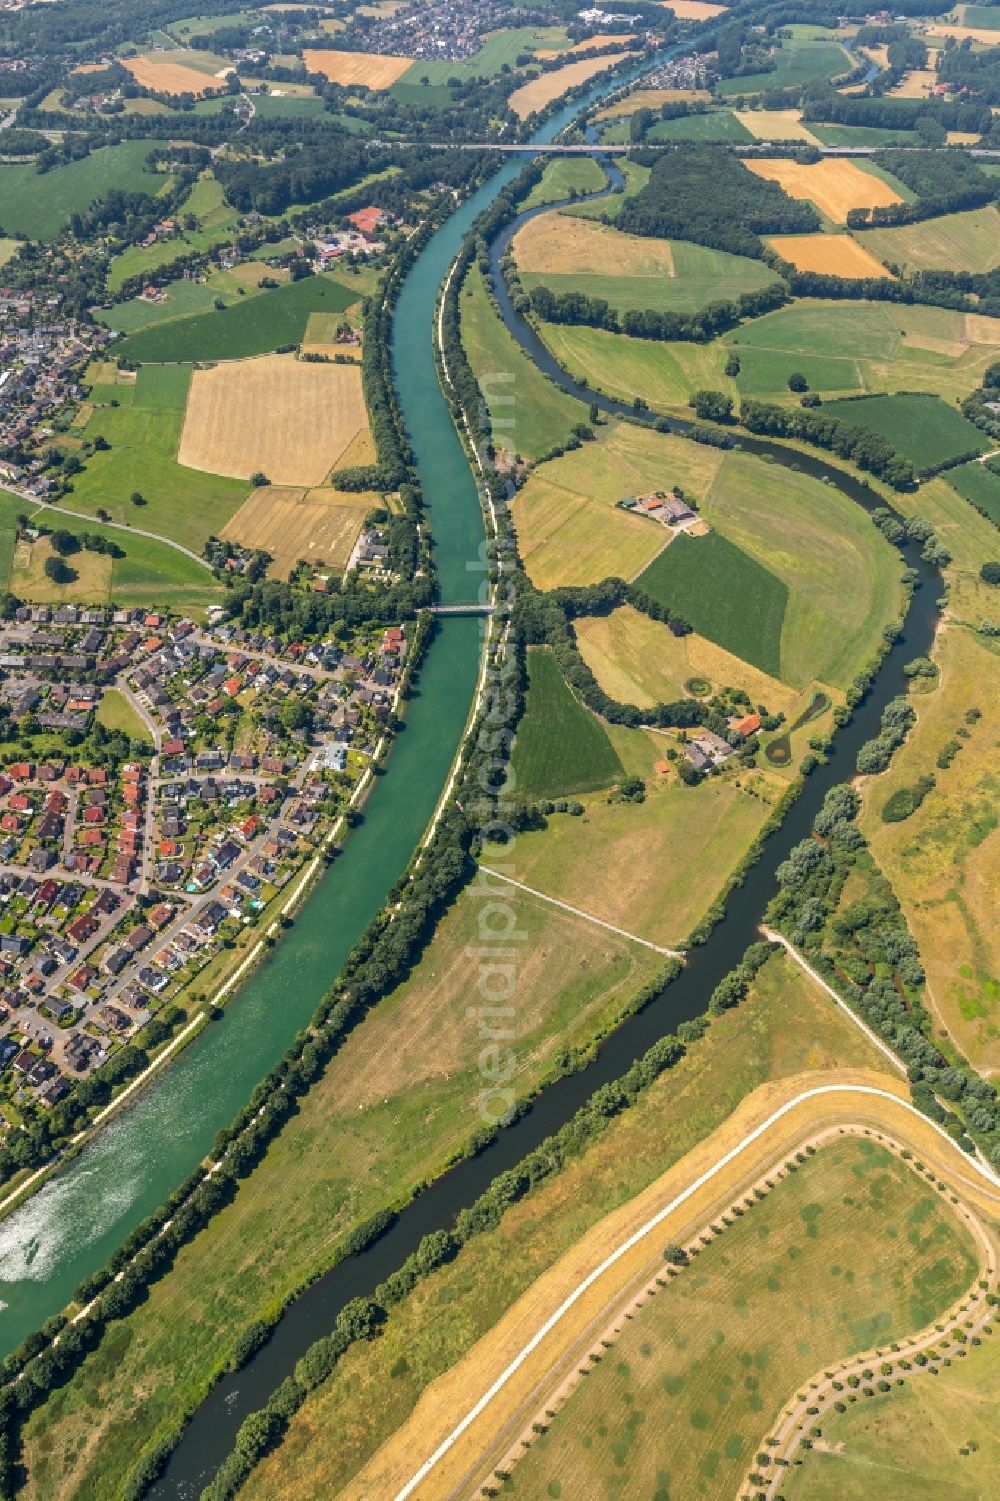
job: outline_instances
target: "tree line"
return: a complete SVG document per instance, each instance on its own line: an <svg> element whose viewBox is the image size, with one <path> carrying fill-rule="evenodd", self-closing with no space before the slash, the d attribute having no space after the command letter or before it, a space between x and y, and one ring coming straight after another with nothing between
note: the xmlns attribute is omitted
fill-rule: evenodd
<svg viewBox="0 0 1000 1501"><path fill-rule="evenodd" d="M685 314L668 311L627 309L619 314L606 300L577 292L556 293L544 286L533 287L527 299L532 313L545 322L590 326L623 333L632 337L664 341L671 340L709 342L720 334L738 326L743 320L761 316L782 306L790 300L788 288L784 282L776 282L768 287L739 295L735 300L721 300L709 304L695 313Z"/></svg>
<svg viewBox="0 0 1000 1501"><path fill-rule="evenodd" d="M816 410L774 405L752 400L744 400L741 405L739 420L748 431L761 435L798 439L831 451L882 479L896 490L911 489L915 481L912 462L897 452L886 438L867 429Z"/></svg>

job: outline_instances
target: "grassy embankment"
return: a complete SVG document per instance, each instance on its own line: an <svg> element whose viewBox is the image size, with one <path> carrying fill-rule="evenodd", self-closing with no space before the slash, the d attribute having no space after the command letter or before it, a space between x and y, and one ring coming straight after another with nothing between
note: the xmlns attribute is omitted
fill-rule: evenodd
<svg viewBox="0 0 1000 1501"><path fill-rule="evenodd" d="M844 1414L829 1413L822 1421L823 1435L786 1474L781 1488L788 1501L867 1501L875 1492L890 1501L919 1496L925 1501L983 1501L994 1493L1000 1465L1000 1441L994 1416L1000 1397L1000 1345L995 1338L939 1371L935 1379L916 1378L891 1392L848 1407Z"/></svg>
<svg viewBox="0 0 1000 1501"><path fill-rule="evenodd" d="M148 1299L110 1332L75 1375L29 1422L24 1442L31 1496L99 1499L116 1494L142 1446L174 1421L184 1404L198 1395L248 1323L269 1313L297 1286L330 1263L349 1231L384 1205L403 1202L417 1185L440 1171L483 1125L477 1104L485 1084L477 1066L483 1042L475 1001L480 968L482 889L478 886L467 889L443 920L416 971L357 1027L230 1205L180 1254L173 1269L151 1288ZM515 890L503 889L525 939L518 951L514 1091L524 1095L552 1071L559 1047L586 1045L660 967L660 956Z"/></svg>
<svg viewBox="0 0 1000 1501"><path fill-rule="evenodd" d="M827 1363L916 1333L949 1307L973 1282L979 1260L973 1238L933 1188L883 1146L851 1137L821 1147L749 1214L729 1226L681 1277L634 1316L605 1358L573 1392L548 1430L515 1465L509 1491L527 1499L560 1493L578 1496L610 1493L623 1464L636 1491L652 1495L734 1494L774 1415L803 1382Z"/></svg>
<svg viewBox="0 0 1000 1501"><path fill-rule="evenodd" d="M261 1465L244 1493L253 1501L337 1495L408 1418L422 1393L488 1334L521 1295L608 1214L632 1200L720 1125L749 1093L768 1080L848 1066L878 1066L868 1044L786 959L769 960L743 1005L719 1018L677 1067L667 1072L577 1160L506 1213L498 1229L473 1239L454 1262L420 1284L373 1345L352 1349L328 1382L308 1399L278 1451ZM411 1450L403 1458L411 1474L420 1459ZM329 1445L330 1432L338 1433L337 1445ZM428 1393L435 1420L441 1416Z"/></svg>

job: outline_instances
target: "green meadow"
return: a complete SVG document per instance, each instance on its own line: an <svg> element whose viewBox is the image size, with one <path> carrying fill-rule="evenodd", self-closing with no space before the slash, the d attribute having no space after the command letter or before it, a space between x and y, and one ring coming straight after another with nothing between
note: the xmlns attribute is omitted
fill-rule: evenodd
<svg viewBox="0 0 1000 1501"><path fill-rule="evenodd" d="M674 119L656 121L647 131L645 139L647 143L700 142L747 144L753 142L755 138L731 112L726 110L711 110ZM601 140L610 144L629 141L629 121L615 121L602 132Z"/></svg>
<svg viewBox="0 0 1000 1501"><path fill-rule="evenodd" d="M144 159L162 142L140 139L100 148L81 158L39 175L32 164L0 166L0 223L6 232L43 240L53 239L61 233L73 213L83 213L94 200L113 188L128 192L141 192L155 196L167 180L165 176L147 171Z"/></svg>
<svg viewBox="0 0 1000 1501"><path fill-rule="evenodd" d="M131 246L115 258L109 270L108 287L110 292L115 293L125 281L137 276L145 276L184 256L205 251L230 237L239 217L225 201L221 185L212 178L204 178L195 183L190 193L176 212L175 218L181 223L187 214L193 214L200 221L197 230L183 230L177 235L159 240L151 247Z"/></svg>
<svg viewBox="0 0 1000 1501"><path fill-rule="evenodd" d="M540 179L523 203L525 209L568 198L572 192L592 193L603 188L607 182L605 174L595 159L588 156L575 157L556 157L546 162Z"/></svg>
<svg viewBox="0 0 1000 1501"><path fill-rule="evenodd" d="M519 792L524 798L561 798L573 794L593 791L609 785L624 769L601 723L572 694L551 651L537 648L528 653L528 686L526 710L518 729L512 760Z"/></svg>
<svg viewBox="0 0 1000 1501"><path fill-rule="evenodd" d="M724 79L718 84L716 90L720 97L729 98L784 88L797 88L822 79L840 76L850 71L852 62L842 46L827 33L825 37L794 37L783 41L774 58L776 67L770 72Z"/></svg>
<svg viewBox="0 0 1000 1501"><path fill-rule="evenodd" d="M115 348L117 353L140 362L232 360L268 353L283 345L301 342L310 312L341 312L357 300L358 293L325 275L316 275L282 286L224 309L172 320L131 334Z"/></svg>
<svg viewBox="0 0 1000 1501"><path fill-rule="evenodd" d="M883 436L902 454L910 459L918 473L924 473L965 455L981 452L991 446L989 439L957 410L934 395L926 394L868 396L855 400L830 402L824 409L833 417L866 428Z"/></svg>
<svg viewBox="0 0 1000 1501"><path fill-rule="evenodd" d="M1000 475L982 463L973 461L947 472L947 481L961 496L970 502L1000 529Z"/></svg>
<svg viewBox="0 0 1000 1501"><path fill-rule="evenodd" d="M762 262L682 241L669 241L674 275L616 275L612 265L605 274L569 272L522 273L522 280L527 291L538 285L548 286L555 293L578 292L593 298L604 298L617 311L648 310L693 313L709 304L724 299L734 299L744 292L757 291L776 282L776 275ZM568 238L573 234L571 225L567 231ZM636 243L632 238L627 249Z"/></svg>

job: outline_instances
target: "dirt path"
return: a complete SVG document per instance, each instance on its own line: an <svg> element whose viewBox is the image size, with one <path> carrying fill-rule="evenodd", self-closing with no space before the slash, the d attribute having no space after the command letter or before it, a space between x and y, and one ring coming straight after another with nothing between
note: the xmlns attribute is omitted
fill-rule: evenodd
<svg viewBox="0 0 1000 1501"><path fill-rule="evenodd" d="M487 874L590 923L668 957L684 958L686 951L663 947L568 904L485 865L480 865L480 869Z"/></svg>

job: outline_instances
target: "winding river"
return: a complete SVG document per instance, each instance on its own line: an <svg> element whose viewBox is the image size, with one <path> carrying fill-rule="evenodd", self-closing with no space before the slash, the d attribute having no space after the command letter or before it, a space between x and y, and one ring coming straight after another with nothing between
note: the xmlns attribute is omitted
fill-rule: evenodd
<svg viewBox="0 0 1000 1501"><path fill-rule="evenodd" d="M807 836L819 804L829 788L852 775L858 747L876 733L886 700L906 690L903 663L930 650L935 624L939 576L912 545L904 553L920 579L907 616L905 632L886 659L871 694L836 738L836 747L827 764L817 769L744 885L731 895L725 917L704 947L693 951L679 979L653 1004L618 1028L588 1068L551 1084L531 1110L475 1158L459 1164L406 1207L389 1231L363 1254L344 1261L306 1290L288 1309L267 1345L240 1371L220 1383L193 1418L152 1497L191 1500L207 1482L230 1449L238 1426L247 1413L262 1405L314 1340L330 1329L340 1309L351 1298L367 1295L416 1248L424 1234L448 1224L504 1170L512 1166L573 1114L599 1086L620 1076L655 1040L703 1011L713 988L758 936L764 908L774 890L774 871L795 843ZM398 390L426 496L434 509L449 486L447 514L457 531L440 539L439 567L451 598L471 598L481 574L465 565L476 558L482 536L469 468L435 378L431 332L436 295L466 228L499 188L514 176L517 168L502 171L432 238L409 275L397 308L394 351ZM570 393L612 415L633 415L631 406L575 385L554 361L529 324L513 312L498 273L499 258L522 222L553 204L523 214L496 237L489 251L504 321L514 338L541 368ZM869 510L885 502L867 485L822 461L740 434L743 449L826 481ZM620 178L617 167L602 157L611 185ZM460 519L453 516L453 500L460 495L466 511ZM562 117L549 124L546 136L562 126ZM670 425L682 433L691 425L678 420Z"/></svg>
<svg viewBox="0 0 1000 1501"><path fill-rule="evenodd" d="M468 618L445 618L426 658L401 734L361 824L298 914L293 928L243 986L237 999L128 1109L27 1203L0 1225L0 1349L8 1349L64 1305L81 1279L102 1265L132 1227L156 1207L207 1152L217 1130L227 1124L308 1018L370 917L377 911L428 823L462 734L477 677L481 621ZM930 648L936 616L937 574L911 552L906 559L921 573L902 639L888 656L870 696L838 738L828 764L818 769L746 883L729 900L726 916L666 994L610 1037L589 1069L553 1084L530 1111L477 1158L461 1164L418 1197L374 1247L327 1273L291 1306L269 1342L244 1369L218 1386L196 1414L153 1495L192 1498L226 1456L241 1418L261 1404L348 1299L368 1292L412 1251L426 1232L448 1223L493 1180L568 1118L599 1085L620 1075L654 1040L703 1010L711 990L754 939L780 861L807 830L826 790L851 774L857 747L875 733L883 704L907 685L901 665ZM433 235L407 276L395 313L393 353L397 390L430 512L443 603L474 599L482 576L478 559L484 535L476 487L436 377L431 336L436 295L466 230L522 164L512 159ZM611 414L631 414L631 408L574 386L508 303L498 279L506 324L521 346L567 390ZM867 486L824 463L764 442L744 440L744 448L828 480L867 508L881 502ZM534 139L550 141L582 108L579 100L551 118ZM490 249L495 263L517 224L505 230ZM587 103L607 92L609 84L592 90Z"/></svg>

